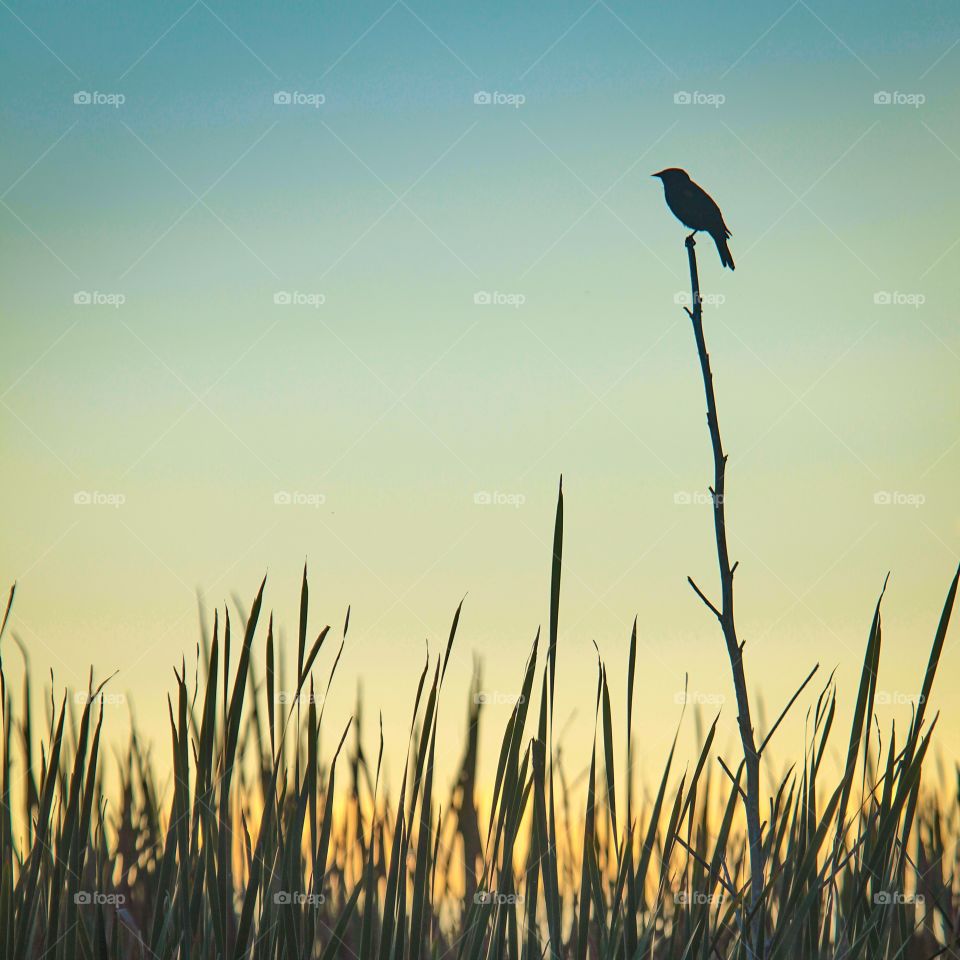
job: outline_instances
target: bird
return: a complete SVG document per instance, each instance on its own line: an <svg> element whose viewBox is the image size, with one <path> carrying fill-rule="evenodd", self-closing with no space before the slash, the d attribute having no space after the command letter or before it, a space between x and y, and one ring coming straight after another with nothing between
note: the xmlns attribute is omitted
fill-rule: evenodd
<svg viewBox="0 0 960 960"><path fill-rule="evenodd" d="M667 168L651 175L660 179L663 185L666 203L675 216L695 233L702 231L709 233L714 240L723 266L734 271L735 265L727 243L731 233L725 224L719 207L706 191L691 179L685 170L677 168Z"/></svg>

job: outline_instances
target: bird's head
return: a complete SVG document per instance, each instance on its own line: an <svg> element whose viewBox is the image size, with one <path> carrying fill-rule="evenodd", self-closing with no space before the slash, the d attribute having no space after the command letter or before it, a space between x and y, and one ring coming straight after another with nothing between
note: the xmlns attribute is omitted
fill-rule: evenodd
<svg viewBox="0 0 960 960"><path fill-rule="evenodd" d="M683 169L675 168L667 168L651 175L654 177L660 178L664 185L677 184L689 181L689 175Z"/></svg>

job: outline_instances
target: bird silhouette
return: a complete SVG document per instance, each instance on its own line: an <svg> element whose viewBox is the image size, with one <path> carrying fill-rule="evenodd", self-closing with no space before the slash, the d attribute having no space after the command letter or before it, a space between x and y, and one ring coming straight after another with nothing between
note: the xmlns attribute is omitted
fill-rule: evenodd
<svg viewBox="0 0 960 960"><path fill-rule="evenodd" d="M708 193L691 179L685 170L674 168L668 168L652 175L661 179L668 207L678 219L695 233L699 231L707 232L714 239L723 266L736 269L726 239L732 235L724 222L722 214L718 206Z"/></svg>

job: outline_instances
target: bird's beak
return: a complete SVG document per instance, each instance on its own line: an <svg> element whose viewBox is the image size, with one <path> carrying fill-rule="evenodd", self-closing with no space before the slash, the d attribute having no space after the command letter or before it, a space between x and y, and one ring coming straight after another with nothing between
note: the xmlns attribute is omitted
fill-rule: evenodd
<svg viewBox="0 0 960 960"><path fill-rule="evenodd" d="M659 178L663 176L662 175L663 171L652 174L651 176L655 178Z"/></svg>

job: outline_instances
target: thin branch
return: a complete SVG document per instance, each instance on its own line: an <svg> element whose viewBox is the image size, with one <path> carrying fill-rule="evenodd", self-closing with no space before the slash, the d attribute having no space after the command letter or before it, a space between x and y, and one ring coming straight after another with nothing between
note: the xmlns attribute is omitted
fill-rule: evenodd
<svg viewBox="0 0 960 960"><path fill-rule="evenodd" d="M714 463L714 481L710 488L713 501L714 524L721 589L721 602L719 611L688 578L695 591L719 619L731 666L738 711L738 723L747 777L746 792L738 787L745 804L750 864L750 934L748 951L753 958L761 951L765 926L761 900L765 884L764 855L760 817L760 786L759 753L756 748L742 654L744 645L738 640L735 626L733 596L733 575L737 564L730 565L725 522L725 479L727 458L722 445L712 371L703 331L701 298L695 249L695 236L691 233L685 240L690 271L692 308L684 308L692 324L702 377L707 410L707 420Z"/></svg>
<svg viewBox="0 0 960 960"><path fill-rule="evenodd" d="M722 623L722 615L712 602L707 598L690 576L687 577L688 582L694 591L702 601L714 614Z"/></svg>

